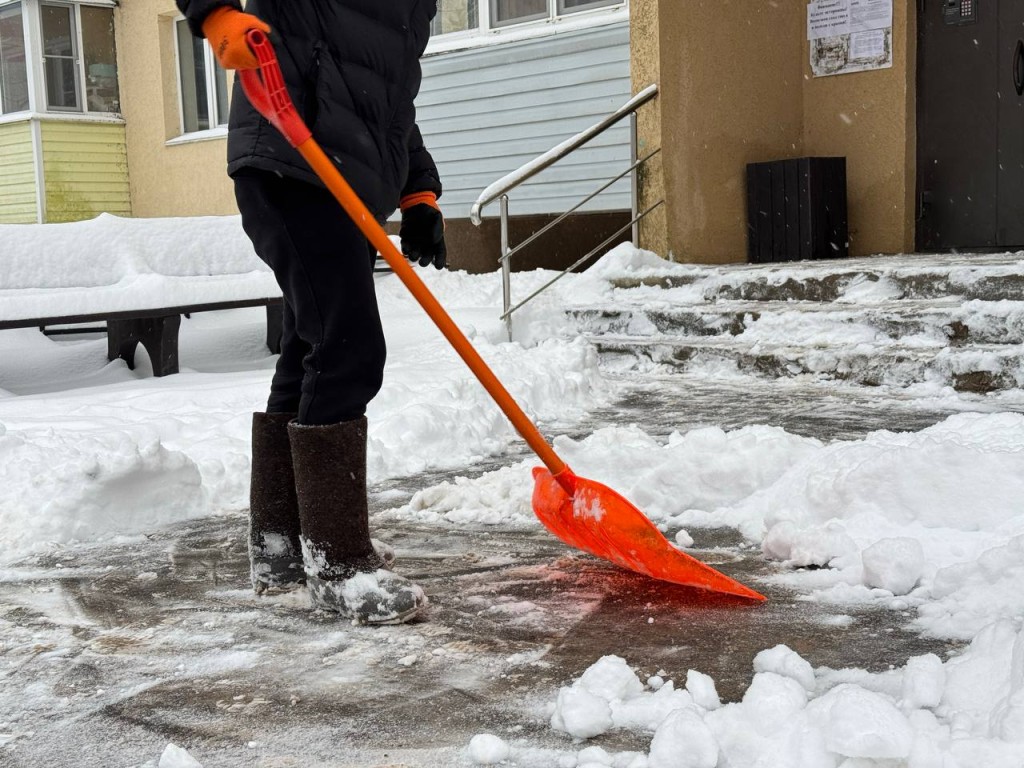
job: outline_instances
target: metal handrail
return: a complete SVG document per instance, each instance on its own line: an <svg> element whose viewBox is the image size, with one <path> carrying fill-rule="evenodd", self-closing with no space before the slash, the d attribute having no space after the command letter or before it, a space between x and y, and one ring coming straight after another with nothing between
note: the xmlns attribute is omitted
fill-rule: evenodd
<svg viewBox="0 0 1024 768"><path fill-rule="evenodd" d="M600 244L514 306L510 307L502 314L500 319L508 321L513 313L572 271L583 264L622 234L660 206L664 204L663 200L657 202L638 215L633 217L629 222L607 238Z"/></svg>
<svg viewBox="0 0 1024 768"><path fill-rule="evenodd" d="M639 194L638 168L660 152L660 147L638 160L637 110L657 96L659 87L655 84L642 90L616 111L596 124L564 142L488 186L479 196L471 209L470 218L477 227L482 224L482 209L495 200L500 201L501 239L501 265L503 288L503 315L509 340L512 340L512 314L563 277L580 266L607 246L631 227L633 243L638 244L639 222L665 202L661 199L642 212L638 212ZM513 248L509 245L509 192L595 138L627 116L631 118L630 153L633 163L628 168ZM514 306L511 302L511 257L521 251L627 175L631 175L631 220L594 249Z"/></svg>
<svg viewBox="0 0 1024 768"><path fill-rule="evenodd" d="M505 194L555 163L573 151L595 138L657 96L658 92L658 84L652 84L638 93L615 112L589 128L558 145L544 154L488 186L479 196L470 211L470 218L477 227L482 224L482 209Z"/></svg>
<svg viewBox="0 0 1024 768"><path fill-rule="evenodd" d="M661 151L660 147L635 162L628 168L619 174L571 208L546 225L503 255L500 260L507 261L514 255L527 247L603 192L634 171Z"/></svg>

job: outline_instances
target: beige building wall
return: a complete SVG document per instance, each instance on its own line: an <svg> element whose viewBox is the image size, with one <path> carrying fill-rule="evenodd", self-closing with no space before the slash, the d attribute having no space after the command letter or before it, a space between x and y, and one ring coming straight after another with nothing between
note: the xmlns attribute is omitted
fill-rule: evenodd
<svg viewBox="0 0 1024 768"><path fill-rule="evenodd" d="M659 3L634 1L630 22L631 74L633 92L637 93L652 84L660 84L659 71L660 62ZM644 157L654 150L662 148L662 96L650 102L638 111L638 157ZM658 153L639 169L639 193L638 210L642 212L664 199L664 153ZM649 214L640 224L640 241L650 250L664 255L669 252L667 206L661 205Z"/></svg>
<svg viewBox="0 0 1024 768"><path fill-rule="evenodd" d="M847 156L848 197L851 255L857 256L914 251L915 245L917 16L915 3L895 2L894 6L893 49L893 68L820 78L810 77L809 46L805 40L803 56L808 77L804 89L804 150L807 155Z"/></svg>
<svg viewBox="0 0 1024 768"><path fill-rule="evenodd" d="M127 129L128 160L134 216L180 216L236 213L231 182L226 173L226 138L167 144L181 135L177 68L174 44L174 21L179 15L173 0L131 0L120 5L116 13L121 101Z"/></svg>
<svg viewBox="0 0 1024 768"><path fill-rule="evenodd" d="M678 261L717 263L746 261L747 248L745 179L747 163L812 155L847 156L852 255L903 251L913 248L915 161L915 100L916 20L912 4L895 3L893 69L813 79L806 36L806 3L765 0L632 0L632 20L654 39L633 47L633 71L660 82L659 118L641 121L642 142L663 147L663 175L645 175L643 197L667 199L665 227L660 234L643 228L643 244Z"/></svg>

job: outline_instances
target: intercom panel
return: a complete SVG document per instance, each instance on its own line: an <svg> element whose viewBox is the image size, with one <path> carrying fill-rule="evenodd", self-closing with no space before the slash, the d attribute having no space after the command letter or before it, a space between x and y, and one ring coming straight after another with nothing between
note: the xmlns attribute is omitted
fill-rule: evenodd
<svg viewBox="0 0 1024 768"><path fill-rule="evenodd" d="M977 4L982 0L942 0L943 4L943 14L944 20L947 25L961 25L977 23Z"/></svg>

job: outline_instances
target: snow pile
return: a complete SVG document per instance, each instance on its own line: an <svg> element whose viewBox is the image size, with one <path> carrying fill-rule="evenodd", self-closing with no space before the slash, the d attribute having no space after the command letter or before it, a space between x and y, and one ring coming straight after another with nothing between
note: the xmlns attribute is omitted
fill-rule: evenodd
<svg viewBox="0 0 1024 768"><path fill-rule="evenodd" d="M247 509L251 412L264 409L274 359L265 349L263 311L258 309L196 315L182 324L182 374L162 379L148 377L143 351L138 371L129 371L121 361L106 363L106 340L58 342L30 329L0 332L0 387L29 396L0 397L0 560L9 561L51 545L150 532L163 525L210 515ZM384 276L376 281L389 350L384 388L368 409L370 483L426 471L462 467L504 452L521 438L395 276ZM609 396L594 350L583 341L545 341L529 348L505 342L496 311L501 282L492 277L430 271L421 272L525 411L541 423L572 424ZM75 384L92 388L66 391Z"/></svg>
<svg viewBox="0 0 1024 768"><path fill-rule="evenodd" d="M97 287L115 284L126 276L150 274L169 276L234 275L271 271L256 255L242 228L240 216L148 219L123 218L104 213L92 220L57 224L0 225L0 258L5 266L2 288L7 289L44 289Z"/></svg>
<svg viewBox="0 0 1024 768"><path fill-rule="evenodd" d="M499 452L519 437L504 414L494 405L481 386L450 351L432 347L432 354L421 359L396 359L386 368L384 388L367 410L371 426L370 473L376 477L414 474L429 469L464 467L468 461ZM476 346L514 398L534 421L570 423L582 417L591 404L604 400L608 390L600 377L596 352L583 341L545 343L527 350L517 344L493 344L484 338L476 338ZM440 365L442 357L449 356L450 364ZM410 445L421 447L410 451Z"/></svg>
<svg viewBox="0 0 1024 768"><path fill-rule="evenodd" d="M554 447L576 474L600 481L627 497L657 523L671 523L677 515L691 509L711 509L740 502L779 479L794 462L815 456L823 444L816 440L792 435L780 428L757 426L727 432L714 426L671 435L666 444L634 426L601 429L580 441L565 436L555 438ZM533 483L527 472L538 461L529 460L514 467L500 469L473 481L462 478L420 491L405 508L393 511L392 516L427 521L471 522L485 524L524 524L534 520L530 502Z"/></svg>
<svg viewBox="0 0 1024 768"><path fill-rule="evenodd" d="M688 274L705 274L705 269L691 265L675 264L664 259L654 252L636 248L628 243L622 243L611 250L597 263L576 279L577 284L592 285L603 282L610 282L629 277L633 278Z"/></svg>
<svg viewBox="0 0 1024 768"><path fill-rule="evenodd" d="M694 708L717 708L719 704L717 693L710 678L694 671L689 674L685 690L676 690L672 681L657 680L649 691L622 657L606 656L591 667L572 686L561 688L551 718L551 727L579 739L591 738L618 728L655 731L662 720L672 712Z"/></svg>
<svg viewBox="0 0 1024 768"><path fill-rule="evenodd" d="M826 444L769 427L748 427L730 432L715 428L698 429L660 441L633 427L604 428L583 440L556 438L555 447L577 474L598 480L623 494L682 544L699 538L698 528L732 526L788 569L777 578L820 599L842 603L877 602L897 608L919 607L919 626L934 635L968 640L993 619L1024 615L1024 510L1024 416L1017 414L961 414L918 433L875 432L860 440ZM516 525L532 525L529 468L537 462L527 461L471 481L462 479L420 491L407 506L389 514L422 521ZM827 567L823 570L803 571L804 566Z"/></svg>
<svg viewBox="0 0 1024 768"><path fill-rule="evenodd" d="M911 658L903 668L880 674L851 670L812 669L809 663L785 645L766 650L755 657L752 682L739 702L719 705L712 681L694 670L688 673L686 690L675 690L673 683L655 676L656 688L645 686L621 657L605 656L570 686L561 689L552 707L551 726L582 742L622 729L652 735L648 754L610 753L593 743L559 764L582 766L592 764L633 768L756 768L767 765L800 768L867 768L900 765L912 766L984 765L988 768L1020 768L1024 753L1024 632L1011 621L1000 621L983 631L965 653L944 663L933 654Z"/></svg>
<svg viewBox="0 0 1024 768"><path fill-rule="evenodd" d="M74 434L51 429L30 438L23 433L5 430L0 424L0 528L5 551L24 551L38 541L64 543L111 531L111 521L130 520L134 530L151 530L169 519L183 520L207 514L199 470L188 456L163 446L155 431L144 429Z"/></svg>
<svg viewBox="0 0 1024 768"><path fill-rule="evenodd" d="M151 219L131 219L102 214L94 220L70 223L34 225L0 225L0 260L5 265L0 290L0 320L70 315L281 296L270 269L259 260L242 229L240 216Z"/></svg>

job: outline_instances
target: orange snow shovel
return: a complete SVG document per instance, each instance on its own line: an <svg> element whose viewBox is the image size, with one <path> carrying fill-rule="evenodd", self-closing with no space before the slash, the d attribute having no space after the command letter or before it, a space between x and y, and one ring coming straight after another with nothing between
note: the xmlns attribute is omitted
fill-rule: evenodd
<svg viewBox="0 0 1024 768"><path fill-rule="evenodd" d="M242 87L254 107L295 147L410 291L546 467L534 469L533 507L537 516L552 533L566 543L625 568L661 580L761 601L765 597L675 548L637 508L609 487L575 475L553 450L414 271L315 140L293 106L269 37L259 30L250 30L247 39L260 64L260 70L239 70Z"/></svg>

